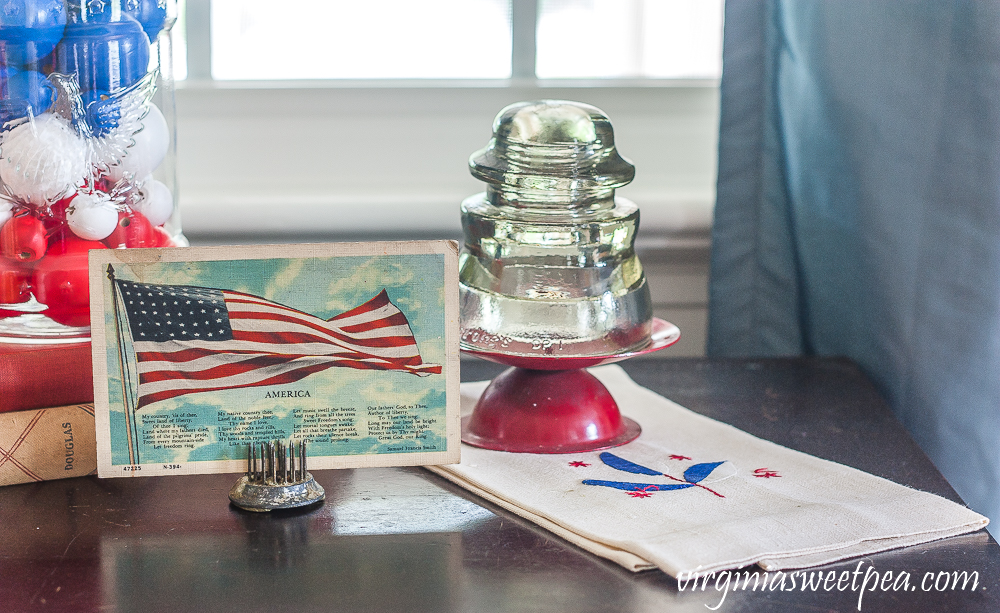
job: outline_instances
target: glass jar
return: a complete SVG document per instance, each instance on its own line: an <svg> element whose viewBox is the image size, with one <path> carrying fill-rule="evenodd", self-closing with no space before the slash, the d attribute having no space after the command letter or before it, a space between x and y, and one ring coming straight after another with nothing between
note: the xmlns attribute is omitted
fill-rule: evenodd
<svg viewBox="0 0 1000 613"><path fill-rule="evenodd" d="M462 202L462 220L465 239L460 259L461 343L469 350L525 356L606 356L639 349L650 343L652 315L650 293L634 245L640 213L636 204L615 195L615 189L632 181L635 168L618 154L610 121L600 109L582 103L548 100L513 104L496 115L490 145L470 157L471 174L487 183L487 190Z"/></svg>
<svg viewBox="0 0 1000 613"><path fill-rule="evenodd" d="M186 246L175 202L174 107L170 30L176 19L176 0L0 0L0 342L72 342L89 336L89 299L87 252L92 249Z"/></svg>

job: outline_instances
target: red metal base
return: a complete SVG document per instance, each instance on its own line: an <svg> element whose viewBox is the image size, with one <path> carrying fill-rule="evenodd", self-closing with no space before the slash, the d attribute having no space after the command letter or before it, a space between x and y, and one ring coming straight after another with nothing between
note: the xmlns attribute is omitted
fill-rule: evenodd
<svg viewBox="0 0 1000 613"><path fill-rule="evenodd" d="M493 379L480 398L472 414L462 421L462 442L474 446L494 450L525 453L572 453L602 449L624 444L637 438L642 431L637 423L620 415L617 404L605 386L585 368L619 361L668 347L678 340L680 333L674 324L653 318L650 344L638 350L614 355L598 356L529 356L486 351L463 347L463 351L481 358L513 367Z"/></svg>
<svg viewBox="0 0 1000 613"><path fill-rule="evenodd" d="M641 431L637 423L621 416L617 404L605 386L586 370L542 371L514 367L495 377L480 398L472 415L463 420L463 442L474 446L496 450L526 453L568 453L600 449L622 445L638 437Z"/></svg>

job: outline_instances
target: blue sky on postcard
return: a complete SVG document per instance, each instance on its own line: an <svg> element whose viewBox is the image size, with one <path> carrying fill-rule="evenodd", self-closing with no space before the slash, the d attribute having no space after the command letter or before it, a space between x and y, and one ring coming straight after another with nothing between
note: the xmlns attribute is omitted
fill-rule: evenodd
<svg viewBox="0 0 1000 613"><path fill-rule="evenodd" d="M335 367L308 375L295 383L278 386L258 386L181 395L139 408L137 419L141 463L177 463L242 458L246 452L240 441L301 436L311 440L310 456L401 453L446 450L446 397L445 374L419 376L406 372ZM444 256L438 254L407 254L397 255L284 258L130 264L115 265L117 278L155 284L186 285L246 292L326 320L365 303L385 289L389 299L406 315L424 363L446 363L445 326ZM105 312L113 464L128 464L122 385L117 357L114 316L109 306ZM109 284L104 284L107 305L111 305ZM310 415L310 427L303 426L303 412ZM384 407L394 407L392 414L383 414Z"/></svg>

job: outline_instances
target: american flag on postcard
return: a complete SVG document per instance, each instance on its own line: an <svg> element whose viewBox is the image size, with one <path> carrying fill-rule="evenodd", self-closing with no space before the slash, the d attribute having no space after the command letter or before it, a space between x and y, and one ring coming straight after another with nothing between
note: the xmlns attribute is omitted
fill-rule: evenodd
<svg viewBox="0 0 1000 613"><path fill-rule="evenodd" d="M138 408L184 394L245 387L287 384L332 367L405 371L416 375L441 374L442 366L422 362L415 339L405 316L390 300L385 290L364 304L327 320L256 296L235 291L191 286L146 284L115 279L126 314L138 365Z"/></svg>

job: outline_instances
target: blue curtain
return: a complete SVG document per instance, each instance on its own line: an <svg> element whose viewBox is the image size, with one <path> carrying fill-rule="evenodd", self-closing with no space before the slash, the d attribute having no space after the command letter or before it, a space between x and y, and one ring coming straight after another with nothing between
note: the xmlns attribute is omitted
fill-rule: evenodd
<svg viewBox="0 0 1000 613"><path fill-rule="evenodd" d="M1000 524L1000 2L739 0L726 3L718 188L710 288L709 354L718 356L845 355L857 361L877 385L913 436L970 506Z"/></svg>

